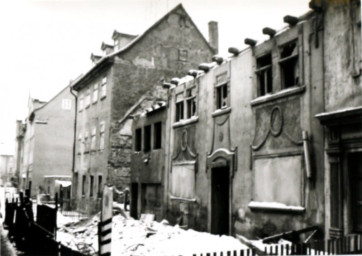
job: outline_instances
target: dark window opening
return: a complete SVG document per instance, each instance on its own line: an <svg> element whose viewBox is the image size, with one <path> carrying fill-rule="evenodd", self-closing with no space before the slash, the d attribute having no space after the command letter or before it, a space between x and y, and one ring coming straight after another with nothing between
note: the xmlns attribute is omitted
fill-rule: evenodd
<svg viewBox="0 0 362 256"><path fill-rule="evenodd" d="M136 129L135 134L135 151L141 151L142 143L142 130L143 129L140 128Z"/></svg>
<svg viewBox="0 0 362 256"><path fill-rule="evenodd" d="M159 149L161 148L162 140L162 123L160 122L154 124L154 149Z"/></svg>
<svg viewBox="0 0 362 256"><path fill-rule="evenodd" d="M218 109L224 108L228 106L228 91L227 84L225 84L218 86L216 89L217 106L217 110Z"/></svg>
<svg viewBox="0 0 362 256"><path fill-rule="evenodd" d="M186 92L186 100L187 114L187 118L191 118L191 117L196 115L196 97L194 91L193 93L193 89L188 89Z"/></svg>
<svg viewBox="0 0 362 256"><path fill-rule="evenodd" d="M146 152L150 151L151 147L151 125L149 125L144 127L144 152Z"/></svg>
<svg viewBox="0 0 362 256"><path fill-rule="evenodd" d="M257 70L256 70L258 81L258 96L262 96L268 93L272 93L272 59L271 54L267 54L257 59Z"/></svg>
<svg viewBox="0 0 362 256"><path fill-rule="evenodd" d="M298 50L297 43L298 42L294 41L283 46L280 53L281 57L280 61L279 61L281 69L282 88L288 88L299 84L299 75L298 54Z"/></svg>
<svg viewBox="0 0 362 256"><path fill-rule="evenodd" d="M176 103L176 115L175 120L176 122L181 120L184 119L184 106L183 101Z"/></svg>
<svg viewBox="0 0 362 256"><path fill-rule="evenodd" d="M94 196L93 195L94 181L94 177L92 174L90 177L90 197Z"/></svg>
<svg viewBox="0 0 362 256"><path fill-rule="evenodd" d="M83 175L82 180L82 194L84 197L85 193L86 177L87 176Z"/></svg>
<svg viewBox="0 0 362 256"><path fill-rule="evenodd" d="M98 198L101 198L102 192L102 177L100 174L98 177Z"/></svg>

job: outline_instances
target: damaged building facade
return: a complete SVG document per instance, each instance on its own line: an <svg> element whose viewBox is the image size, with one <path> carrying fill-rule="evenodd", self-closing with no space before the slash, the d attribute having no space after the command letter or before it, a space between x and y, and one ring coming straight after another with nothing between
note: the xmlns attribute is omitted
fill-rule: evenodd
<svg viewBox="0 0 362 256"><path fill-rule="evenodd" d="M74 84L73 89L78 95L76 135L75 165L73 175L73 182L74 188L72 194L78 209L83 211L92 212L99 210L101 192L105 183L116 186L117 191L122 191L128 188L130 184L130 161L132 149L131 115L141 111L164 97L161 89L159 94L150 92L148 99L153 97L153 101L141 99L153 88L161 87L163 81L168 80L175 76L184 76L188 70L202 61L210 58L216 51L202 35L182 6L178 5L142 34L138 36L128 35L115 31L113 35L114 44L102 43L103 57L91 54L95 65ZM216 22L211 22L210 26L217 28ZM218 42L215 38L211 42ZM217 36L217 32L211 35Z"/></svg>
<svg viewBox="0 0 362 256"><path fill-rule="evenodd" d="M361 44L360 1L349 1L341 3L330 1L311 1L311 11L300 17L285 16L284 21L289 25L280 31L265 27L262 32L270 38L260 44L251 39L244 40L249 47L241 51L236 48L228 49L232 56L225 58L214 56L211 63L201 63L196 70L190 70L189 75L164 84L169 90L166 117L159 111L157 122L161 121L165 128L162 132L164 156L164 162L151 154L145 154L144 147L136 138L137 133L144 139L156 129L154 123L155 116L151 113L139 116L133 130L135 137L133 145L132 175L141 175L139 164L144 166L148 183L152 184L151 175L164 171L158 177L163 191L152 204L143 198L147 193L140 189L132 190L132 207L139 207L134 214L139 216L142 210L159 215L159 201L163 198L162 207L164 213L161 217L197 230L220 234L241 234L251 238L264 237L287 231L317 226L326 237L336 237L361 232L360 216L362 212L360 201L361 192L362 95L360 78L361 62ZM132 186L140 186L141 176L133 181Z"/></svg>

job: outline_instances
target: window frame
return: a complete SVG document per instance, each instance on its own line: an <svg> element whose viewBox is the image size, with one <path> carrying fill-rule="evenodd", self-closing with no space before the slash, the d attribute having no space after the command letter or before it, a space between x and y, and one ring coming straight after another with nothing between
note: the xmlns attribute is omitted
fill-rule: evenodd
<svg viewBox="0 0 362 256"><path fill-rule="evenodd" d="M103 99L107 96L107 83L108 79L107 76L104 76L101 81L101 95L100 99L102 100Z"/></svg>
<svg viewBox="0 0 362 256"><path fill-rule="evenodd" d="M226 70L225 72L221 73L216 76L216 82L214 88L214 106L215 110L221 110L225 109L230 108L230 79ZM223 102L227 104L223 106ZM226 98L225 96L226 93Z"/></svg>
<svg viewBox="0 0 362 256"><path fill-rule="evenodd" d="M101 121L99 124L99 132L100 136L99 141L99 150L104 150L105 148L105 121Z"/></svg>
<svg viewBox="0 0 362 256"><path fill-rule="evenodd" d="M95 104L98 100L98 83L95 83L93 87L92 102L92 104Z"/></svg>
<svg viewBox="0 0 362 256"><path fill-rule="evenodd" d="M192 120L198 117L198 86L197 82L193 81L192 82L186 83L175 88L175 102L174 123L178 123L182 121Z"/></svg>
<svg viewBox="0 0 362 256"><path fill-rule="evenodd" d="M257 80L257 93L258 97L273 93L273 58L272 53L271 51L267 53L260 56L256 57L256 68L255 72ZM268 57L266 56L270 55L270 64L265 65L260 67L258 67L258 60L260 60L263 58ZM261 76L263 76L264 82L263 86L261 84ZM269 80L268 75L268 71L270 71L271 75L270 74L271 80L272 81L270 81ZM269 88L268 87L269 83L265 81L268 81L270 82L270 87L270 91L268 90ZM263 93L262 91L262 87L263 87Z"/></svg>

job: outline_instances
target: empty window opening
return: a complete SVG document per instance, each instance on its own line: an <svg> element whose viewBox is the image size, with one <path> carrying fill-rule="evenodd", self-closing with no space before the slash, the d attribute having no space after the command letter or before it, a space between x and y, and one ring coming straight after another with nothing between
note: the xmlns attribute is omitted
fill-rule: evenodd
<svg viewBox="0 0 362 256"><path fill-rule="evenodd" d="M98 198L100 198L102 194L102 177L100 174L98 177Z"/></svg>
<svg viewBox="0 0 362 256"><path fill-rule="evenodd" d="M191 117L196 115L196 103L195 88L191 88L193 89L188 89L186 92L186 98L187 114L187 118L191 118Z"/></svg>
<svg viewBox="0 0 362 256"><path fill-rule="evenodd" d="M159 149L161 148L162 140L162 123L160 122L154 124L154 149Z"/></svg>
<svg viewBox="0 0 362 256"><path fill-rule="evenodd" d="M279 62L280 64L281 72L282 88L288 88L299 84L299 75L298 54L298 50L297 43L298 42L294 41L292 42L287 44L282 47L280 53L281 58Z"/></svg>
<svg viewBox="0 0 362 256"><path fill-rule="evenodd" d="M184 104L182 100L181 102L177 102L176 105L176 115L175 120L176 122L181 120L184 119Z"/></svg>
<svg viewBox="0 0 362 256"><path fill-rule="evenodd" d="M86 181L86 177L87 176L83 175L82 180L82 196L86 195L85 194Z"/></svg>
<svg viewBox="0 0 362 256"><path fill-rule="evenodd" d="M142 130L143 129L140 128L136 129L135 134L135 151L141 151L142 143Z"/></svg>
<svg viewBox="0 0 362 256"><path fill-rule="evenodd" d="M93 197L94 182L94 177L92 174L90 177L90 195L88 196Z"/></svg>
<svg viewBox="0 0 362 256"><path fill-rule="evenodd" d="M218 109L224 108L228 106L228 92L227 83L221 85L216 88L216 92L217 108Z"/></svg>
<svg viewBox="0 0 362 256"><path fill-rule="evenodd" d="M144 152L146 152L150 151L151 147L151 125L149 125L144 127Z"/></svg>

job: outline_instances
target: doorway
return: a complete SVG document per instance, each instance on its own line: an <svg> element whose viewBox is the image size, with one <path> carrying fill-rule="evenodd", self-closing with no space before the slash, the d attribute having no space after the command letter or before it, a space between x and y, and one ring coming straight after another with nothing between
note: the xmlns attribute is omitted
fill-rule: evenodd
<svg viewBox="0 0 362 256"><path fill-rule="evenodd" d="M362 233L362 217L361 219L362 213L362 151L357 153L350 153L348 156L348 165L350 177L351 191L351 203L352 225L352 232Z"/></svg>
<svg viewBox="0 0 362 256"><path fill-rule="evenodd" d="M230 220L229 207L230 195L229 190L230 184L229 165L224 167L220 167L212 168L211 175L211 233L221 235L229 235L229 224Z"/></svg>
<svg viewBox="0 0 362 256"><path fill-rule="evenodd" d="M131 217L135 218L133 219L138 219L138 185L137 183L132 183L131 186L131 198L130 213Z"/></svg>

